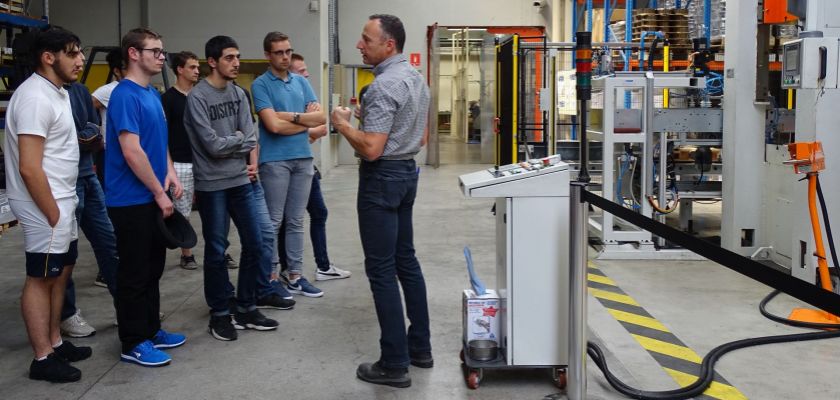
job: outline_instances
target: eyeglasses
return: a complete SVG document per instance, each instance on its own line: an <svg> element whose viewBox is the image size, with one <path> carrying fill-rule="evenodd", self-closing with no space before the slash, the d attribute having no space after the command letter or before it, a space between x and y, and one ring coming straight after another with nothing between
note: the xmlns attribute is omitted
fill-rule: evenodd
<svg viewBox="0 0 840 400"><path fill-rule="evenodd" d="M160 48L138 48L136 49L142 52L143 51L150 51L152 52L154 57L159 58L162 54L165 58L168 54L168 52Z"/></svg>
<svg viewBox="0 0 840 400"><path fill-rule="evenodd" d="M281 50L271 51L270 54L277 56L281 56L283 55L290 56L294 53L294 49L289 48L291 49Z"/></svg>

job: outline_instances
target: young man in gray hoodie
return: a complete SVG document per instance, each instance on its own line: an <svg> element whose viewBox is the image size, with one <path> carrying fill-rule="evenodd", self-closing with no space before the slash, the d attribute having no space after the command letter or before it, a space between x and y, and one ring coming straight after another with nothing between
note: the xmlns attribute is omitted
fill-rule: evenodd
<svg viewBox="0 0 840 400"><path fill-rule="evenodd" d="M212 72L189 92L184 117L184 123L192 146L195 186L205 243L204 262L204 284L206 301L211 310L209 329L212 336L220 340L228 341L237 339L236 329L275 330L278 325L277 321L265 317L257 310L255 297L257 277L260 272L262 235L252 179L256 174L256 170L247 166L246 159L257 145L256 131L250 113L249 103L244 91L231 83L238 75L240 53L235 40L226 36L215 36L205 44L205 55ZM224 257L227 232L225 224L229 214L239 232L241 247L241 257L237 288L235 322L229 312L229 276Z"/></svg>

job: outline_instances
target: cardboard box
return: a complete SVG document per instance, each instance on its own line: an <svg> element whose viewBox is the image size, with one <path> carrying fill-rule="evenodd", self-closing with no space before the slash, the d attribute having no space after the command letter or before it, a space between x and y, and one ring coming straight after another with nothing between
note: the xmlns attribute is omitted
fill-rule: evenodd
<svg viewBox="0 0 840 400"><path fill-rule="evenodd" d="M500 298L494 290L488 289L485 294L481 296L477 296L473 290L465 290L463 294L463 322L464 342L468 343L472 340L482 339L483 340L492 340L499 344L501 340L499 335L500 329L501 309Z"/></svg>

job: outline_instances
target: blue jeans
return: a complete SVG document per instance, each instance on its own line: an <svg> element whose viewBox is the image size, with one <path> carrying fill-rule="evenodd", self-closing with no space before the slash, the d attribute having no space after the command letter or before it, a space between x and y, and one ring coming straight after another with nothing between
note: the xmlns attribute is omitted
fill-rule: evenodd
<svg viewBox="0 0 840 400"><path fill-rule="evenodd" d="M328 210L326 206L320 186L321 175L316 168L313 179L309 197L306 209L310 216L310 236L312 244L315 261L318 269L325 271L330 268L330 262L327 249L326 228L326 223L328 215ZM277 234L277 242L278 254L285 254L285 222L281 227L279 236ZM283 270L287 269L285 257L280 257L280 264Z"/></svg>
<svg viewBox="0 0 840 400"><path fill-rule="evenodd" d="M365 269L370 285L381 330L380 345L381 350L380 363L387 368L408 368L411 354L431 352L429 317L425 282L413 245L412 211L417 189L417 175L415 162L411 160L381 160L373 162L362 161L360 166L357 208L360 233L365 259ZM400 284L403 291L407 315L410 322L407 335L400 291Z"/></svg>
<svg viewBox="0 0 840 400"><path fill-rule="evenodd" d="M251 183L253 188L256 211L258 215L259 222L262 238L260 263L260 267L256 282L256 298L261 299L273 293L276 293L276 289L270 284L270 277L272 270L272 261L275 249L275 238L274 229L266 203L264 191L259 181L255 181Z"/></svg>
<svg viewBox="0 0 840 400"><path fill-rule="evenodd" d="M117 253L116 240L112 223L108 215L105 204L104 193L96 175L78 176L76 190L79 201L76 210L76 217L80 227L90 243L96 259L99 271L108 286L109 291L112 297L116 294L116 277L119 260ZM75 286L71 276L68 280L61 315L62 322L76 313L75 295Z"/></svg>
<svg viewBox="0 0 840 400"><path fill-rule="evenodd" d="M285 237L286 249L286 257L289 271L300 274L302 270L303 259L304 231L303 219L314 173L312 158L306 158L262 163L259 167L267 205L274 228L275 237L279 232L282 224L286 223ZM279 264L279 258L276 248L272 264Z"/></svg>
<svg viewBox="0 0 840 400"><path fill-rule="evenodd" d="M227 237L226 221L230 218L238 229L241 246L240 267L237 286L237 303L240 313L255 309L255 294L257 278L261 267L262 235L253 186L250 183L226 189L215 191L196 191L199 213L202 223L202 232L205 243L204 256L204 289L206 301L214 316L229 315L229 276L224 257Z"/></svg>

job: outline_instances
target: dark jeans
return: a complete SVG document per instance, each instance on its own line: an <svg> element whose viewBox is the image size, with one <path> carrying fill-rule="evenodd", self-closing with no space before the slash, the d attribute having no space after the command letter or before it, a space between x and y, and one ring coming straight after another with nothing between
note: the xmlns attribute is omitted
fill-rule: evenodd
<svg viewBox="0 0 840 400"><path fill-rule="evenodd" d="M76 217L80 227L90 243L96 259L99 272L107 284L111 296L115 296L116 284L116 278L119 259L117 255L116 240L113 227L105 205L104 193L96 175L78 176L76 187L78 202L76 210ZM74 315L76 311L74 282L71 276L68 280L61 316L62 321Z"/></svg>
<svg viewBox="0 0 840 400"><path fill-rule="evenodd" d="M204 254L204 289L206 301L213 315L220 316L229 314L230 280L224 257L227 243L227 222L230 217L237 228L241 244L240 265L237 287L237 303L240 313L255 309L255 296L256 282L260 269L262 238L260 223L252 184L246 184L226 189L215 191L196 191L199 213L202 223L202 231L205 243Z"/></svg>
<svg viewBox="0 0 840 400"><path fill-rule="evenodd" d="M429 317L425 281L413 245L412 211L417 189L417 176L415 162L411 160L382 160L374 162L362 162L360 166L357 206L360 233L365 259L365 269L369 280L381 331L380 343L381 351L380 363L387 368L408 368L410 354L431 352ZM403 290L407 315L410 322L407 334L399 285Z"/></svg>
<svg viewBox="0 0 840 400"><path fill-rule="evenodd" d="M306 209L310 216L310 236L313 248L315 261L318 269L325 271L330 268L330 262L327 249L326 228L326 223L328 215L328 211L320 187L321 173L316 169L314 175ZM286 223L284 221L277 237L277 245L281 268L282 270L286 270L287 266L285 254L285 237Z"/></svg>
<svg viewBox="0 0 840 400"><path fill-rule="evenodd" d="M166 248L156 222L160 210L155 202L140 205L121 207L108 207L108 213L114 226L119 262L116 282L119 289L116 293L115 304L117 312L118 330L123 353L127 353L140 343L153 338L160 328L159 312L160 308L160 299L159 282L164 269L166 254Z"/></svg>

